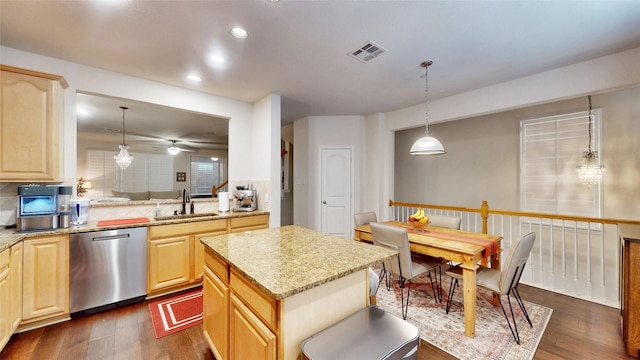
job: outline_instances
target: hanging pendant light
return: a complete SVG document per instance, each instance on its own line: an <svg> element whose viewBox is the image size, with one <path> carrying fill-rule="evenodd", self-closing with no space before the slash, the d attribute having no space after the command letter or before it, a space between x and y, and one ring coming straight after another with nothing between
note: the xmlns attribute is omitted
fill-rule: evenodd
<svg viewBox="0 0 640 360"><path fill-rule="evenodd" d="M125 111L129 108L122 106L119 107L123 110L123 124L122 128L123 138L122 144L119 145L120 151L117 155L114 156L116 163L121 169L125 169L132 163L133 157L128 152L128 146L125 142Z"/></svg>
<svg viewBox="0 0 640 360"><path fill-rule="evenodd" d="M589 134L588 151L583 152L583 164L576 167L580 181L588 186L596 184L603 178L604 166L597 165L598 152L592 150L592 131L593 121L591 97L589 94L588 98L589 102Z"/></svg>
<svg viewBox="0 0 640 360"><path fill-rule="evenodd" d="M417 140L412 146L410 150L410 155L434 155L446 153L441 143L436 138L429 136L428 125L428 94L429 96L428 87L428 67L434 62L430 61L426 61L420 64L420 66L425 68L425 84L426 82L425 91L425 136Z"/></svg>

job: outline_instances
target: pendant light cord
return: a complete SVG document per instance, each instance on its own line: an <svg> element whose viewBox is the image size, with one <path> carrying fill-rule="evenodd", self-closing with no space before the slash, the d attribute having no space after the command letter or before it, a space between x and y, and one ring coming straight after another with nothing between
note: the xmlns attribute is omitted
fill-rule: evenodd
<svg viewBox="0 0 640 360"><path fill-rule="evenodd" d="M428 67L434 62L430 61L426 61L422 63L421 62L421 66L425 68L425 136L429 136L428 123L428 99L429 95L428 80Z"/></svg>
<svg viewBox="0 0 640 360"><path fill-rule="evenodd" d="M125 126L125 111L129 108L122 106L119 107L123 110L123 138L122 145L125 146L125 133L126 135Z"/></svg>
<svg viewBox="0 0 640 360"><path fill-rule="evenodd" d="M592 125L593 121L592 108L591 95L588 95L589 107L589 133L589 141L588 150L590 154L592 151Z"/></svg>

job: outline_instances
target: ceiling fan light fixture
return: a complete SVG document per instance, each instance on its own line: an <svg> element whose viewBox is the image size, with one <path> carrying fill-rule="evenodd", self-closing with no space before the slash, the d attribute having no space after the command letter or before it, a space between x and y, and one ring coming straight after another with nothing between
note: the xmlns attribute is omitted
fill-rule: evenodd
<svg viewBox="0 0 640 360"><path fill-rule="evenodd" d="M120 106L123 112L123 122L122 131L123 137L122 144L118 145L120 150L118 154L114 156L114 158L118 167L124 170L132 163L133 156L128 153L128 146L125 142L125 111L129 108L122 106Z"/></svg>
<svg viewBox="0 0 640 360"><path fill-rule="evenodd" d="M440 141L429 135L428 126L428 67L434 63L431 61L425 61L420 64L420 66L425 68L425 136L417 140L412 146L410 150L410 155L432 155L445 154L446 152Z"/></svg>
<svg viewBox="0 0 640 360"><path fill-rule="evenodd" d="M168 153L171 155L176 155L180 153L181 151L181 149L176 146L175 147L175 144L168 148Z"/></svg>
<svg viewBox="0 0 640 360"><path fill-rule="evenodd" d="M248 37L248 33L245 29L237 27L233 27L231 31L232 35L237 38L243 39Z"/></svg>

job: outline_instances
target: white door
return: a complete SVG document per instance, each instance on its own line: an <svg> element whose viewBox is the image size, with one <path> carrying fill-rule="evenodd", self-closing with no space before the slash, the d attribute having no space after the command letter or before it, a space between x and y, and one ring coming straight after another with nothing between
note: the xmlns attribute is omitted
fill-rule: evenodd
<svg viewBox="0 0 640 360"><path fill-rule="evenodd" d="M352 165L351 150L347 148L340 148L338 149L321 149L321 231L324 233L333 234L349 238L351 233L351 184Z"/></svg>

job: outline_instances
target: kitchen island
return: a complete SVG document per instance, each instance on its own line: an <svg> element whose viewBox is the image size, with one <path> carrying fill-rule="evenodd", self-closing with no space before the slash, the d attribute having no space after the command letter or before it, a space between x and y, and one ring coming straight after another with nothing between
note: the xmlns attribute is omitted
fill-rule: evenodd
<svg viewBox="0 0 640 360"><path fill-rule="evenodd" d="M200 238L205 247L204 306L204 335L217 359L296 359L300 357L300 344L302 340L365 307L369 302L368 267L377 262L398 256L394 251L318 232L298 226L287 226L278 228Z"/></svg>

